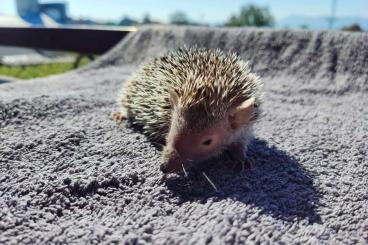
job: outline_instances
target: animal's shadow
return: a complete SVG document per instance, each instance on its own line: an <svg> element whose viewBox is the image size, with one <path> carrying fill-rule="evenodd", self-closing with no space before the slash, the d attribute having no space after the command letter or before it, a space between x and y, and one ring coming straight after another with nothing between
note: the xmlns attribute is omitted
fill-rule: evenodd
<svg viewBox="0 0 368 245"><path fill-rule="evenodd" d="M241 171L239 167L233 168L233 163L227 156L201 164L201 168L195 168L186 175L172 176L165 181L167 187L171 190L173 194L179 197L181 201L205 201L211 197L214 201L224 199L233 199L247 204L251 204L261 208L263 213L269 214L275 217L287 220L292 220L296 218L308 219L311 222L320 222L320 218L315 210L318 204L318 198L310 175L293 157L282 151L272 146L268 146L267 142L255 138L249 147L248 156L254 159L255 163L252 168ZM206 178L203 173L210 179L214 186Z"/></svg>

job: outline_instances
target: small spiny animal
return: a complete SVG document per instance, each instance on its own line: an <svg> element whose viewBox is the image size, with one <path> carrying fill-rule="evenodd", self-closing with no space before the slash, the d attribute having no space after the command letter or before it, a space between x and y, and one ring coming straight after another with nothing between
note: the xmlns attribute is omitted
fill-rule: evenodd
<svg viewBox="0 0 368 245"><path fill-rule="evenodd" d="M121 106L120 111L112 113L113 119L120 121L129 119L132 123L141 127L143 131L152 141L163 143L162 158L160 169L165 173L179 172L188 168L197 163L218 155L228 149L232 157L242 162L247 162L246 149L252 137L252 125L260 117L261 91L262 85L258 76L250 71L248 64L232 53L225 53L218 49L190 48L182 48L170 52L143 65L124 85L118 100Z"/></svg>

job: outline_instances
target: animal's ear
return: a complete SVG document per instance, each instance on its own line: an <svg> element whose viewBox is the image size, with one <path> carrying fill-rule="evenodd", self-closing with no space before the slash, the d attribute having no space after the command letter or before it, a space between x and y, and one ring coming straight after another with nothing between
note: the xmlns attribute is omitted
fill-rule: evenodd
<svg viewBox="0 0 368 245"><path fill-rule="evenodd" d="M255 102L255 98L253 97L243 102L238 106L230 110L229 117L231 128L235 130L240 128L248 123L253 115L254 106Z"/></svg>
<svg viewBox="0 0 368 245"><path fill-rule="evenodd" d="M172 107L173 109L178 103L178 98L179 100L177 92L173 89L170 88L169 91L169 100Z"/></svg>

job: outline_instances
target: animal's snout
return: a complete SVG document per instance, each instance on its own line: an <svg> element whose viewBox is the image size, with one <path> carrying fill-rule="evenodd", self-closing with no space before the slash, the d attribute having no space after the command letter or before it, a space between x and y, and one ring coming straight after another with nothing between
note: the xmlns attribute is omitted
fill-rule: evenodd
<svg viewBox="0 0 368 245"><path fill-rule="evenodd" d="M179 172L183 171L183 168L188 167L191 163L187 161L181 157L175 149L165 148L163 153L163 157L162 162L160 166L160 170L164 173L172 173Z"/></svg>
<svg viewBox="0 0 368 245"><path fill-rule="evenodd" d="M180 171L182 163L182 162L179 155L175 153L171 153L169 157L168 158L164 157L160 167L160 170L164 173L171 173Z"/></svg>

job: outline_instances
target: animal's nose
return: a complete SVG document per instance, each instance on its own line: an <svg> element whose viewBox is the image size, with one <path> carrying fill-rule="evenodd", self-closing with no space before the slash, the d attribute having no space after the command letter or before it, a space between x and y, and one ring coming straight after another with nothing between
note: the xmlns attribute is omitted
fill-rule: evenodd
<svg viewBox="0 0 368 245"><path fill-rule="evenodd" d="M181 166L181 159L179 155L175 149L173 148L166 147L163 152L162 161L161 165L160 166L160 170L164 173L171 173L176 172L179 170L178 166Z"/></svg>
<svg viewBox="0 0 368 245"><path fill-rule="evenodd" d="M161 171L164 173L176 173L181 171L182 169L183 163L185 166L185 162L177 154L173 154L170 159L164 159L160 166Z"/></svg>

